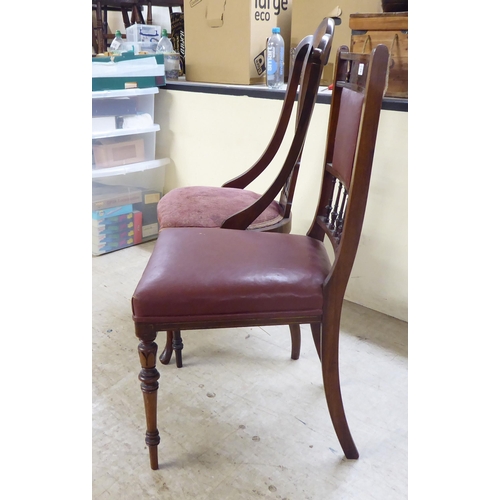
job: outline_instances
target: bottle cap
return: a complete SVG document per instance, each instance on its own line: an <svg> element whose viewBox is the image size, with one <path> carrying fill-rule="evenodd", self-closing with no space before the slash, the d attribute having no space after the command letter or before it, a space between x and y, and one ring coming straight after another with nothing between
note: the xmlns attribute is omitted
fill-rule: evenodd
<svg viewBox="0 0 500 500"><path fill-rule="evenodd" d="M118 29L115 34L116 37L122 37L122 35L120 31Z"/></svg>
<svg viewBox="0 0 500 500"><path fill-rule="evenodd" d="M278 27L273 27L272 29L272 33L280 33L280 28Z"/></svg>
<svg viewBox="0 0 500 500"><path fill-rule="evenodd" d="M166 29L162 29L161 36L164 37L168 37L168 34Z"/></svg>

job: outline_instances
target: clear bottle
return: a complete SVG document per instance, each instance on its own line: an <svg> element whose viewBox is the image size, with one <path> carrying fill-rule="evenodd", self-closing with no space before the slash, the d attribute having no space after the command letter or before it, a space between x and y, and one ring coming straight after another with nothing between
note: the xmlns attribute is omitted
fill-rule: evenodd
<svg viewBox="0 0 500 500"><path fill-rule="evenodd" d="M123 50L123 41L121 32L118 29L115 33L115 37L111 43L110 46L110 51L111 53L119 55Z"/></svg>
<svg viewBox="0 0 500 500"><path fill-rule="evenodd" d="M180 63L180 58L179 54L174 51L172 43L168 36L166 29L162 29L161 36L157 46L156 53L164 55L164 59L165 75L168 80L177 80L179 75Z"/></svg>
<svg viewBox="0 0 500 500"><path fill-rule="evenodd" d="M161 36L157 46L156 53L170 53L174 52L172 44L168 36L167 30L166 29L162 29Z"/></svg>
<svg viewBox="0 0 500 500"><path fill-rule="evenodd" d="M272 89L278 89L282 87L284 83L284 40L280 33L280 27L272 27L272 36L268 38L267 49L267 62L266 66L267 86Z"/></svg>

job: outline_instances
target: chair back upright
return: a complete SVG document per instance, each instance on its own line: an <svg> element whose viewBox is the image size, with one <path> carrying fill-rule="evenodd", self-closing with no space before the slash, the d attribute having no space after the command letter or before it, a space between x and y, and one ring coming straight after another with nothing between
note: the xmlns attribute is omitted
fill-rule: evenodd
<svg viewBox="0 0 500 500"><path fill-rule="evenodd" d="M366 207L379 120L383 97L387 86L389 56L387 47L379 45L369 54L350 53L346 46L339 47L337 54L324 165L323 178L319 200L314 220L307 235L322 241L326 235L332 244L335 256L331 272L325 284L325 291L340 302L344 295L359 243Z"/></svg>
<svg viewBox="0 0 500 500"><path fill-rule="evenodd" d="M318 27L315 33L304 38L295 50L295 56L279 119L272 137L265 151L252 167L237 177L225 183L222 187L245 188L263 172L276 155L279 150L288 127L295 100L297 99L297 106L295 126L295 131L285 159L281 168L272 184L255 203L230 217L222 224L222 228L238 229L247 228L266 207L280 194L279 202L285 222L291 217L291 207L300 164L301 156L309 124L317 97L322 71L328 60L330 54L335 24L333 18L325 18Z"/></svg>

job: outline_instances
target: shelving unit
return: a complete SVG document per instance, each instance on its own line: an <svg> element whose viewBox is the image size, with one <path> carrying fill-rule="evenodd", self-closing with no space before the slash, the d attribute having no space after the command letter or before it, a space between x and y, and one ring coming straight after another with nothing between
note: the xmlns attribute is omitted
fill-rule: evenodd
<svg viewBox="0 0 500 500"><path fill-rule="evenodd" d="M158 233L158 222L156 216L156 206L163 193L164 167L171 161L167 158L155 158L156 134L161 128L154 121L154 95L158 93L157 87L92 92L92 147L93 151L92 170L93 192L92 208L93 234L93 256L124 248L141 242L156 238Z"/></svg>

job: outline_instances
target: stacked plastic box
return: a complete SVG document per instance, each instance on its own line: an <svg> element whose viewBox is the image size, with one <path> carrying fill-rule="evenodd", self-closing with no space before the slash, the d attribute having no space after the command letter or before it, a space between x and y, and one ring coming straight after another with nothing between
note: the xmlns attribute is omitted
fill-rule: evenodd
<svg viewBox="0 0 500 500"><path fill-rule="evenodd" d="M156 237L158 233L157 204L162 194L164 175L163 167L169 163L169 158L155 158L155 137L159 127L154 121L154 94L158 93L158 88L133 89L93 92L92 135L92 254L99 255L130 246Z"/></svg>

